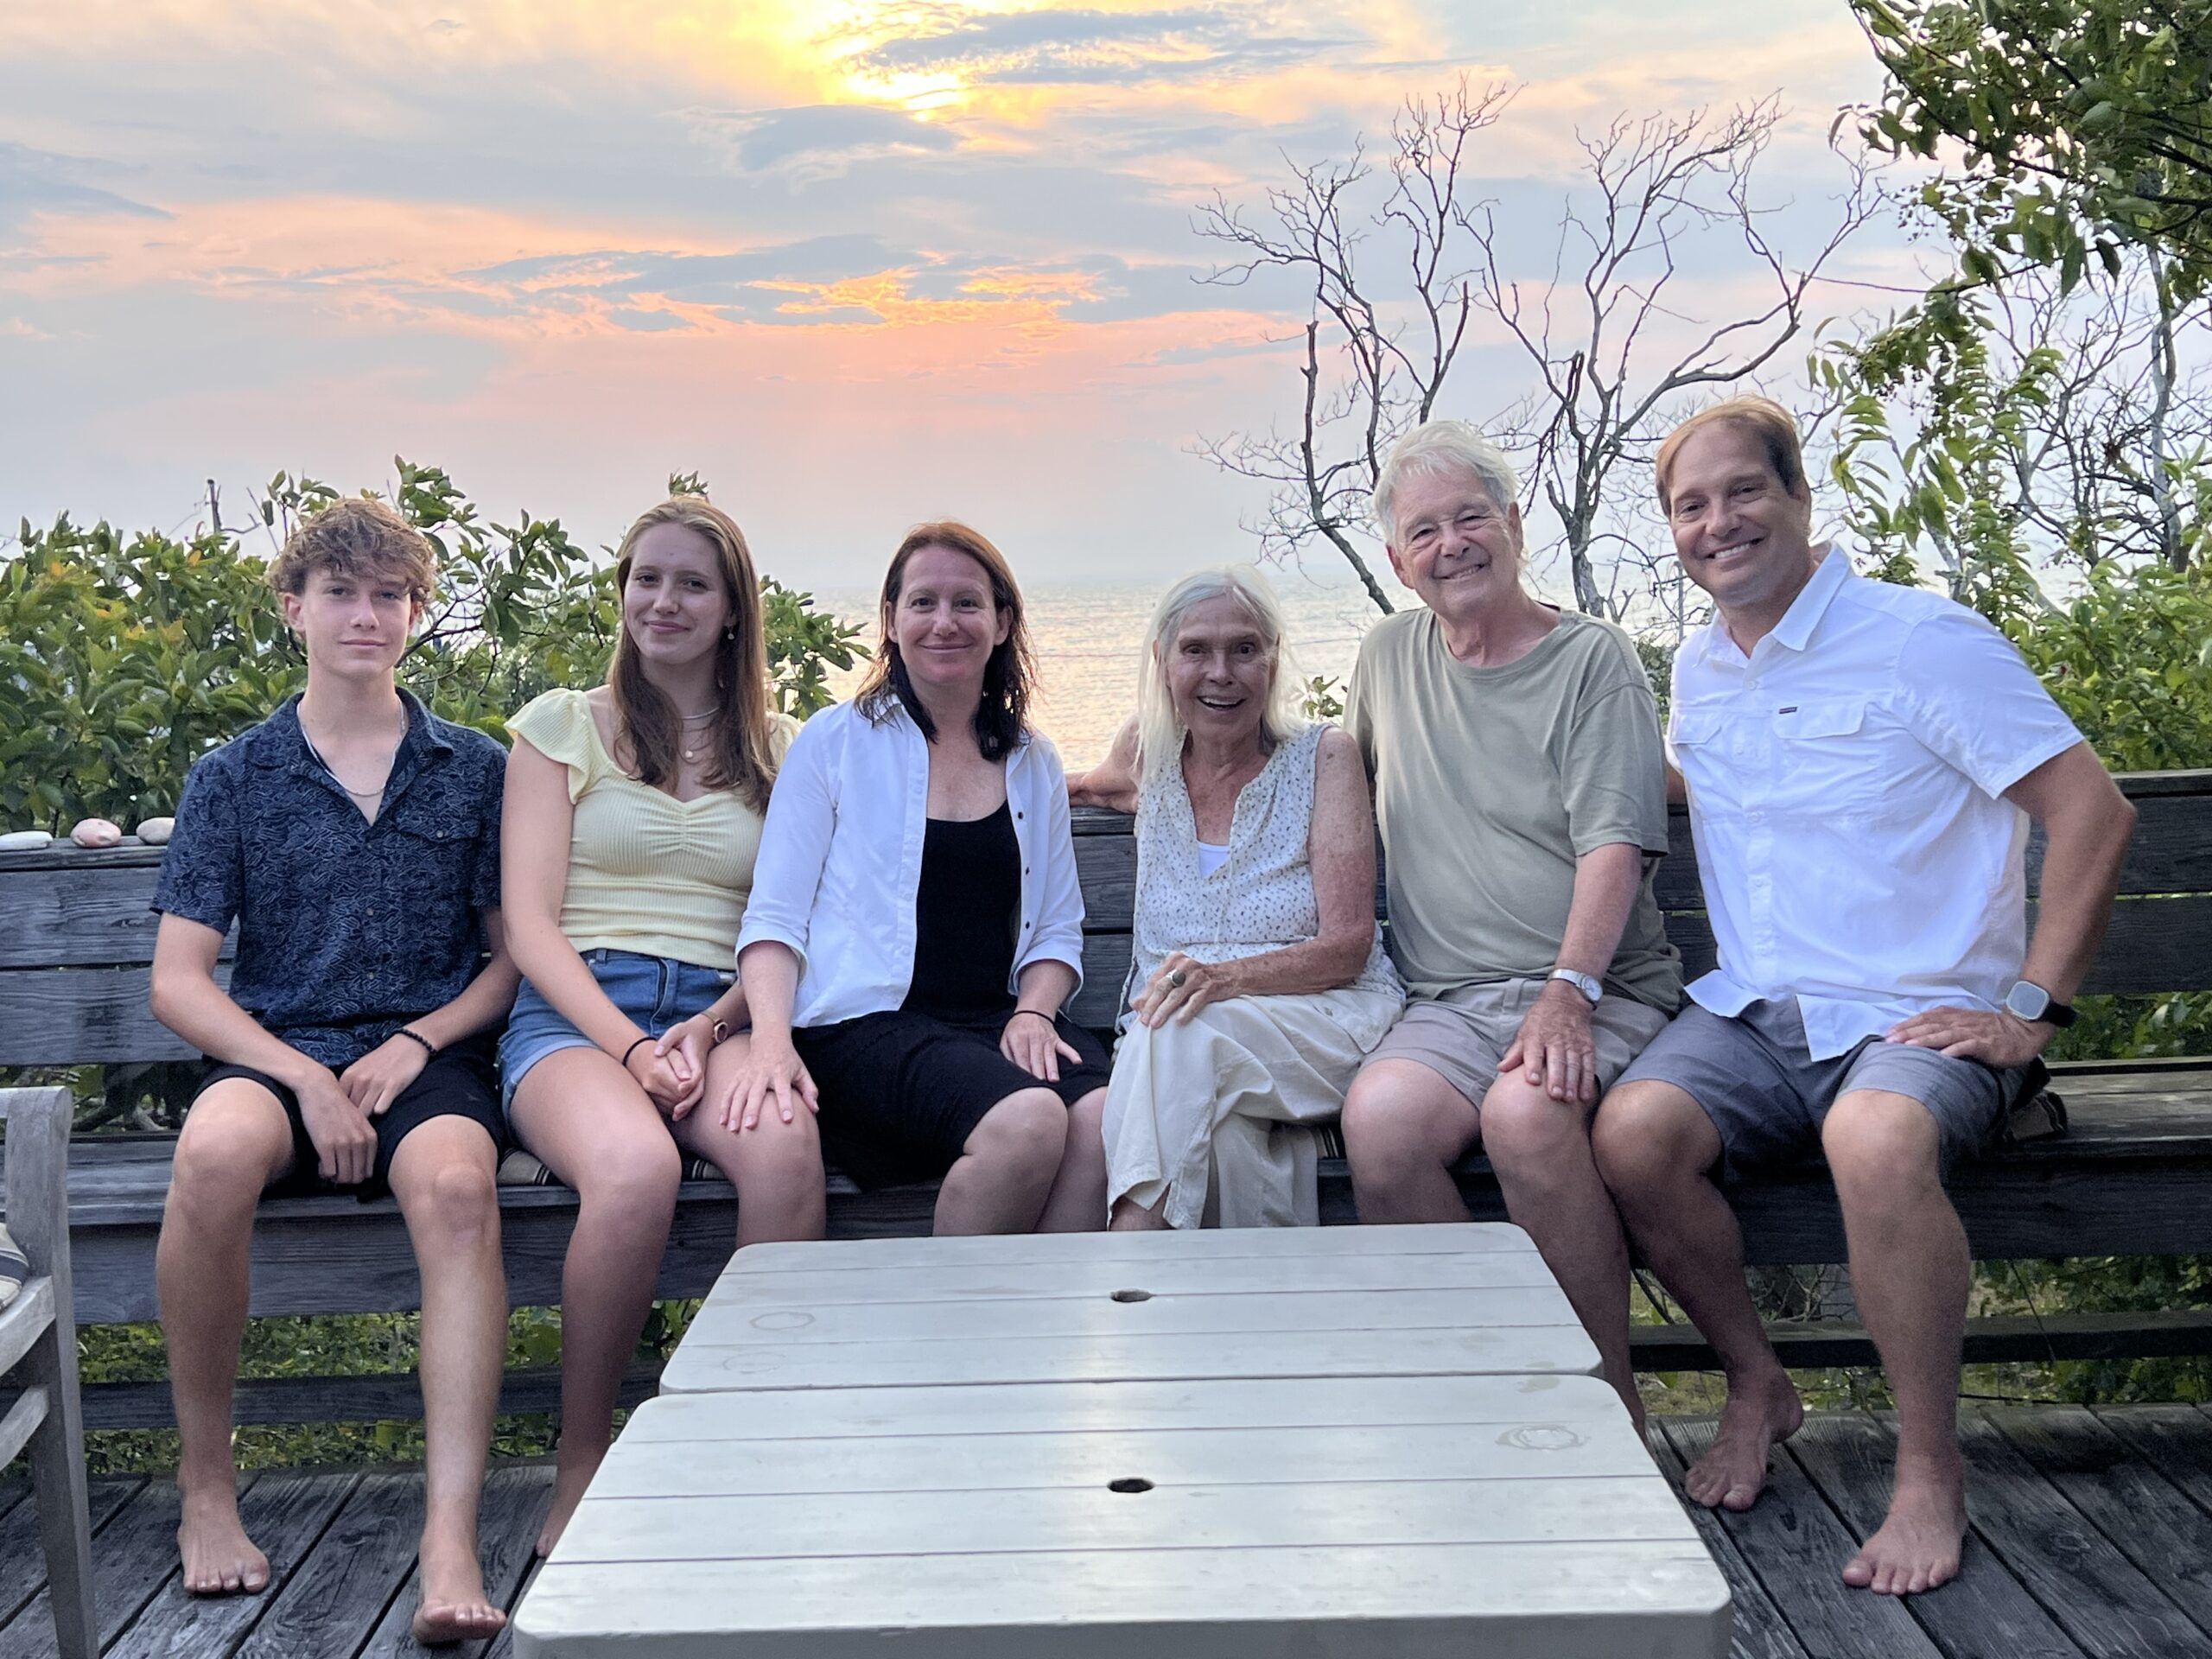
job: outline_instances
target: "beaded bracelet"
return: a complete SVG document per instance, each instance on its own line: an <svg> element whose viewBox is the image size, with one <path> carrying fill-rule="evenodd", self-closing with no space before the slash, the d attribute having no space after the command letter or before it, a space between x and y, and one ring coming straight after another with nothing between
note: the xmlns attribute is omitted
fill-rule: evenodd
<svg viewBox="0 0 2212 1659"><path fill-rule="evenodd" d="M422 1046L429 1057L435 1057L440 1051L437 1046L410 1027L403 1026L397 1030L394 1034L408 1038Z"/></svg>

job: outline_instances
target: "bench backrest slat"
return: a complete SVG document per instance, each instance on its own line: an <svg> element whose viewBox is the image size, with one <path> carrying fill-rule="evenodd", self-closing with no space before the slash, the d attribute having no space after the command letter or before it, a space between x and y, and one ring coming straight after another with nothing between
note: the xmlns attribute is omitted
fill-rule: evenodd
<svg viewBox="0 0 2212 1659"><path fill-rule="evenodd" d="M156 918L149 908L161 850L131 844L96 852L60 844L38 853L0 854L0 1066L111 1063L190 1058L190 1051L147 1015L146 992ZM2159 993L2212 988L2212 772L2132 774L2120 780L2141 816L2106 943L2084 989L2107 994ZM1128 962L1136 854L1126 817L1083 810L1075 814L1077 855L1086 902L1085 981L1071 1010L1081 1023L1103 1028L1115 1018ZM1672 815L1672 848L1654 884L1674 939L1693 976L1711 967L1714 956L1684 812ZM2031 892L2040 867L2040 838L2030 849Z"/></svg>

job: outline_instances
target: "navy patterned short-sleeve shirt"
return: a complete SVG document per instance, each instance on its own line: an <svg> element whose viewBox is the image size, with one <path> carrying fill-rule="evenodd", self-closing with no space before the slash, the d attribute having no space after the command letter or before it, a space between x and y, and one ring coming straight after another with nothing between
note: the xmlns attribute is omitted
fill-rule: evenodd
<svg viewBox="0 0 2212 1659"><path fill-rule="evenodd" d="M157 881L152 908L223 931L239 926L230 995L274 1035L333 1070L349 1065L408 1023L454 1000L479 972L486 944L479 912L499 902L499 830L506 752L486 734L436 718L404 691L409 721L375 822L367 821L304 740L293 696L257 725L200 760L189 774Z"/></svg>

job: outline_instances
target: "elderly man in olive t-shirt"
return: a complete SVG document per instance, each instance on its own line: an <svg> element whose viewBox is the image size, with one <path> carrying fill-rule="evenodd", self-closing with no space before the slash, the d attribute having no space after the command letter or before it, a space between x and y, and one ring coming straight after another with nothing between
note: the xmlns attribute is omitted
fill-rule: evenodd
<svg viewBox="0 0 2212 1659"><path fill-rule="evenodd" d="M1434 420L1400 440L1376 484L1374 508L1395 572L1427 606L1389 617L1366 635L1352 678L1344 719L1371 771L1386 860L1390 950L1410 994L1406 1013L1367 1060L1347 1096L1342 1123L1360 1212L1370 1223L1469 1220L1450 1168L1479 1141L1491 1160L1512 1218L1527 1229L1599 1348L1607 1377L1641 1421L1627 1351L1628 1255L1619 1221L1592 1158L1588 1126L1599 1095L1671 1017L1681 1001L1680 967L1651 893L1650 867L1668 845L1663 757L1652 692L1631 641L1611 623L1539 603L1522 588L1522 535L1513 473L1496 449L1464 423Z"/></svg>

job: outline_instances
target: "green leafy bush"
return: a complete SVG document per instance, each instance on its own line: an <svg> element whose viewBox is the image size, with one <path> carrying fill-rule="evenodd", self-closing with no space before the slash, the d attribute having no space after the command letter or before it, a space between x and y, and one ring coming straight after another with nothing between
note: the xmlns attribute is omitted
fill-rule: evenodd
<svg viewBox="0 0 2212 1659"><path fill-rule="evenodd" d="M81 816L108 817L125 825L173 810L191 762L263 715L303 681L304 662L263 578L267 562L228 531L207 531L182 542L151 531L124 535L103 522L83 529L65 515L45 531L22 524L16 550L0 563L0 829L43 827L60 834ZM542 690L601 679L618 624L611 562L579 547L558 522L522 515L513 525L487 522L442 469L398 461L395 505L430 539L441 556L440 594L401 664L402 679L440 714L505 738L504 716ZM775 695L783 711L803 717L829 702L827 672L852 665L857 631L813 608L810 597L764 577L761 594ZM330 486L278 474L257 504L270 556L296 518L337 497ZM677 477L671 486L701 486L696 477Z"/></svg>

